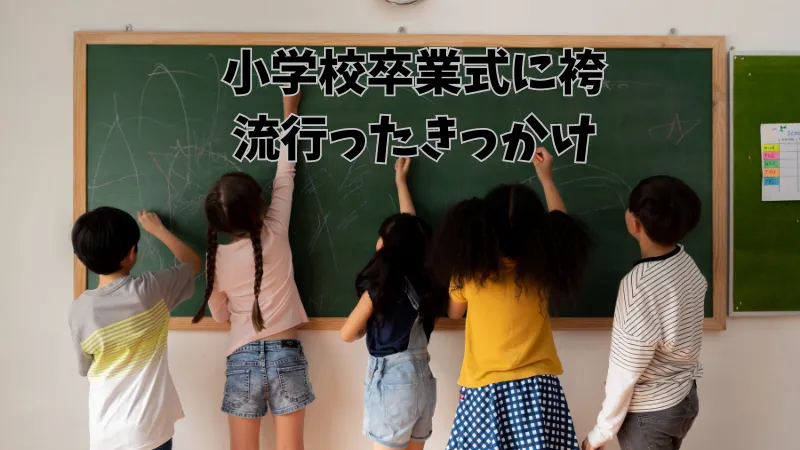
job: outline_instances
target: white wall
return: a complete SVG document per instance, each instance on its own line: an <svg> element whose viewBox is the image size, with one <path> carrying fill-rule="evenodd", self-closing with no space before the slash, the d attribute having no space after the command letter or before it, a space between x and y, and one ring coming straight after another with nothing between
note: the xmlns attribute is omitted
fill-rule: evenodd
<svg viewBox="0 0 800 450"><path fill-rule="evenodd" d="M72 218L72 32L79 30L118 30L130 22L138 31L391 32L404 25L410 33L566 34L665 34L672 26L682 34L723 34L739 49L792 50L800 44L800 3L784 0L739 1L707 0L575 0L571 2L446 0L429 0L412 7L392 7L379 0L307 0L271 1L229 0L226 8L221 1L201 0L0 0L0 158L0 186L3 192L0 232L3 240L0 276L4 290L2 304L5 320L0 326L2 369L0 376L0 447L9 449L76 450L87 447L86 382L77 376L65 319L72 294L72 262L69 234ZM798 448L796 423L800 414L798 342L800 338L800 319L734 319L725 333L707 335L703 357L707 375L700 385L701 415L684 448L689 450ZM307 439L309 449L368 449L369 442L360 436L362 371L367 353L362 345L345 346L330 332L303 333L312 365L311 375L320 399L308 410ZM215 450L227 447L226 421L218 410L223 382L223 334L177 331L170 336L170 364L188 416L177 428L176 449ZM581 435L591 426L601 400L609 340L608 332L558 332L556 341L567 372L562 378ZM433 335L433 367L440 380L440 401L430 448L444 449L457 399L455 383L463 347L463 333L439 333Z"/></svg>

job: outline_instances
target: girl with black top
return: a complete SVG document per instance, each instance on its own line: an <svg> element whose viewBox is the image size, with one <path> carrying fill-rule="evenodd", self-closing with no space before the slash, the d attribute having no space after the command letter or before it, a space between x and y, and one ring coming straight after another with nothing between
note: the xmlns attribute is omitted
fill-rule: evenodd
<svg viewBox="0 0 800 450"><path fill-rule="evenodd" d="M365 384L364 434L374 441L374 449L401 448L420 450L432 432L432 423L436 402L436 383L429 366L428 342L437 317L447 300L447 291L435 288L425 266L432 235L431 227L423 220L416 216L406 181L409 165L409 159L400 158L395 166L400 212L387 218L381 226L375 253L356 279L356 290L360 300L341 330L341 336L347 342L352 342L365 335L370 355Z"/></svg>

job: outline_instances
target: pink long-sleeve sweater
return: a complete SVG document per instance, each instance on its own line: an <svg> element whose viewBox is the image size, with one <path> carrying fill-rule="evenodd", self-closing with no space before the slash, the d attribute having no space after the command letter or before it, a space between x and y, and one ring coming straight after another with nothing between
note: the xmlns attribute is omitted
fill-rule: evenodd
<svg viewBox="0 0 800 450"><path fill-rule="evenodd" d="M273 185L272 199L261 232L263 260L263 274L259 302L264 319L264 331L257 333L252 323L251 316L254 300L255 264L252 244L249 238L218 246L216 258L215 284L209 303L213 318L219 322L231 321L227 352L228 356L243 345L266 338L308 322L294 278L293 264L288 232L294 187L295 163L289 162L285 148L281 148L279 161Z"/></svg>

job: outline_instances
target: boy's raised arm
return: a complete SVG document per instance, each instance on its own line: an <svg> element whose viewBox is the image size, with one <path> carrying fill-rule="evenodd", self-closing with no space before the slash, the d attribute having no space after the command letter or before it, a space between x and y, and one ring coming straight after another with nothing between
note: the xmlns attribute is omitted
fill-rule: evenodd
<svg viewBox="0 0 800 450"><path fill-rule="evenodd" d="M196 275L203 269L203 262L199 255L181 240L164 227L157 214L147 211L139 211L138 218L144 230L150 233L162 242L173 254L177 260L183 264L188 264L192 266L193 274Z"/></svg>

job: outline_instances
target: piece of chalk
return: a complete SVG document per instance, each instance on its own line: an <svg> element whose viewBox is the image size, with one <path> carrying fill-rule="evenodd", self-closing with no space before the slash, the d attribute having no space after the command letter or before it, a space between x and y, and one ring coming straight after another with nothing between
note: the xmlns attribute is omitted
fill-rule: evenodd
<svg viewBox="0 0 800 450"><path fill-rule="evenodd" d="M543 157L540 153L536 153L535 155L536 159L540 160L538 161L543 161Z"/></svg>

